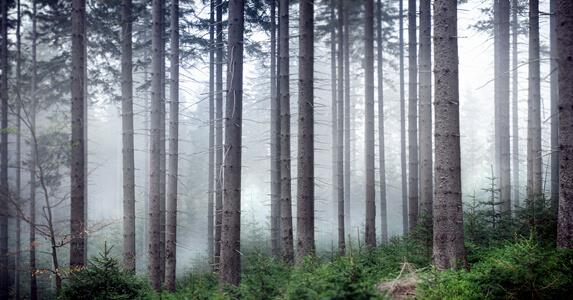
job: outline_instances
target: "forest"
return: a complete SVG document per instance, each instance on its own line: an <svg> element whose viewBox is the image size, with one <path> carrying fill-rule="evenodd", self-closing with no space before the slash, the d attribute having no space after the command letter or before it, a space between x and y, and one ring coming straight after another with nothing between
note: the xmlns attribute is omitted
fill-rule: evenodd
<svg viewBox="0 0 573 300"><path fill-rule="evenodd" d="M16 299L566 299L573 294L573 0L0 0L0 300Z"/></svg>

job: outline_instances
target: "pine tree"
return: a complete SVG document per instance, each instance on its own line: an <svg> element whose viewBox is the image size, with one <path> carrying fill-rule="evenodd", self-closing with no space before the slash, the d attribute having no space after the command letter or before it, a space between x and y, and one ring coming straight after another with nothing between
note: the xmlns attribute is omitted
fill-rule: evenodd
<svg viewBox="0 0 573 300"><path fill-rule="evenodd" d="M374 27L373 20L373 15L374 9L373 0L367 0L364 2L365 14L365 29L364 33L365 49L365 167L366 173L365 180L365 211L365 236L364 241L367 246L372 247L376 247L375 220L375 204L374 151L374 55L373 51L374 45L373 31Z"/></svg>
<svg viewBox="0 0 573 300"><path fill-rule="evenodd" d="M418 73L417 64L416 17L416 0L408 0L408 70L409 80L408 85L409 89L408 94L408 153L409 157L408 162L408 218L409 231L413 230L416 226L418 221L418 171L419 166L418 159L418 141L417 126L418 122L417 105L417 77Z"/></svg>

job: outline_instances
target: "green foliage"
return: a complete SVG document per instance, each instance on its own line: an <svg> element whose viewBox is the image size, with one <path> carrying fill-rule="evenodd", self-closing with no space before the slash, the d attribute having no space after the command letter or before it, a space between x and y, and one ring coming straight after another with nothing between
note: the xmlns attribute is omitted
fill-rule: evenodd
<svg viewBox="0 0 573 300"><path fill-rule="evenodd" d="M118 261L114 258L110 256L111 248L104 246L103 252L97 256L91 258L88 267L72 273L67 283L64 287L59 298L63 300L70 299L78 300L85 299L101 300L108 299L120 300L121 299L147 299L146 294L149 289L145 282L131 274L122 270Z"/></svg>

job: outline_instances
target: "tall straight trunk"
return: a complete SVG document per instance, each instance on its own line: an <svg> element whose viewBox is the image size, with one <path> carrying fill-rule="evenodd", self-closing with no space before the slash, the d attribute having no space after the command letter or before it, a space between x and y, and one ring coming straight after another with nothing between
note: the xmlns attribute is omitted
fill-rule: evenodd
<svg viewBox="0 0 573 300"><path fill-rule="evenodd" d="M21 25L21 5L20 0L17 0L17 7L16 42L17 47L16 62L16 119L16 131L17 129L16 138L16 176L15 199L20 207L22 203L21 198L21 165L22 167L21 158L21 106L22 102L21 95L21 37L20 33ZM16 241L15 260L14 267L15 271L14 276L14 293L15 299L21 299L21 284L20 280L21 260L21 220L19 216L16 216Z"/></svg>
<svg viewBox="0 0 573 300"><path fill-rule="evenodd" d="M409 229L412 230L416 227L418 220L418 141L417 124L418 126L417 101L417 74L418 76L417 61L416 12L416 0L408 0L408 53L409 63L408 67L409 79L408 85L409 89L408 96L408 150L409 155L408 164L408 188L409 192L408 203Z"/></svg>
<svg viewBox="0 0 573 300"><path fill-rule="evenodd" d="M30 222L29 233L29 251L30 299L34 300L38 299L38 288L36 274L36 235L35 231L36 215L36 159L37 155L36 151L36 147L31 147L30 159L29 163L30 177L29 186L30 184L30 195L29 218ZM37 7L36 0L32 0L32 27L31 50L32 61L30 101L30 113L29 117L30 121L30 129L33 135L35 134L36 124L36 92L37 72L36 47L37 33L36 29L37 21Z"/></svg>
<svg viewBox="0 0 573 300"><path fill-rule="evenodd" d="M431 57L431 0L420 0L420 27L419 32L420 36L419 71L419 95L420 99L419 106L419 138L420 146L419 150L420 160L420 212L427 226L431 227L432 222L431 218L432 214L433 190L433 177L432 170L433 166L432 137L432 116Z"/></svg>
<svg viewBox="0 0 573 300"><path fill-rule="evenodd" d="M375 182L374 133L374 45L373 38L374 32L373 15L374 9L373 0L365 0L364 4L365 8L365 31L364 35L365 47L365 168L366 172L365 177L365 236L364 240L367 247L376 247L375 222Z"/></svg>
<svg viewBox="0 0 573 300"><path fill-rule="evenodd" d="M550 98L551 120L551 203L553 211L557 213L559 198L559 146L559 141L558 137L559 127L559 113L558 106L559 98L557 60L556 37L556 0L550 0L550 34L549 32L550 40Z"/></svg>
<svg viewBox="0 0 573 300"><path fill-rule="evenodd" d="M290 70L289 65L289 0L279 0L279 30L278 34L279 38L279 86L280 118L280 162L281 166L280 173L281 176L280 181L281 186L280 197L281 227L282 235L281 246L282 258L287 263L292 264L294 260L293 237L292 210L291 185L291 147L290 140L291 136L290 119L290 97L289 74Z"/></svg>
<svg viewBox="0 0 573 300"><path fill-rule="evenodd" d="M343 123L347 125L344 128L344 172L344 194L345 228L350 231L351 227L350 203L351 201L350 197L351 181L351 159L350 155L351 151L350 120L350 55L349 25L348 18L348 9L344 9L343 16L343 38L344 48L343 50L344 58L344 118ZM344 2L346 6L349 2Z"/></svg>
<svg viewBox="0 0 573 300"><path fill-rule="evenodd" d="M343 147L344 141L343 136L345 123L343 122L344 98L343 82L344 80L343 55L344 49L343 37L344 7L343 0L338 0L338 73L338 84L337 115L337 120L336 155L336 177L337 181L336 185L337 189L337 195L336 199L338 204L337 208L338 216L338 244L339 254L343 255L345 252L345 230L344 217L345 213L344 208L344 188L343 165Z"/></svg>
<svg viewBox="0 0 573 300"><path fill-rule="evenodd" d="M152 0L152 54L151 61L152 65L151 92L150 127L150 148L149 152L150 158L149 189L149 223L148 228L149 232L148 237L149 242L148 249L148 274L151 285L155 290L160 290L161 286L160 257L160 224L161 220L160 203L160 166L161 154L160 150L161 136L160 126L161 120L161 86L162 82L161 77L161 61L163 58L161 49L163 42L161 17L164 0Z"/></svg>
<svg viewBox="0 0 573 300"><path fill-rule="evenodd" d="M338 210L338 201L337 196L338 192L337 185L337 146L340 141L338 141L337 130L338 125L337 112L337 79L337 66L337 62L336 64L337 57L341 57L341 53L336 51L336 45L341 41L337 41L336 32L340 26L340 20L337 20L335 14L335 8L340 0L331 0L330 7L330 20L331 56L331 138L332 142L331 149L331 184L332 192L331 196L332 202L332 221L336 218Z"/></svg>
<svg viewBox="0 0 573 300"><path fill-rule="evenodd" d="M573 248L573 87L571 83L573 79L573 2L566 0L557 0L555 13L557 11L556 28L556 40L559 81L559 138L560 162L559 185L560 183L559 196L557 246L563 248Z"/></svg>
<svg viewBox="0 0 573 300"><path fill-rule="evenodd" d="M377 58L378 62L377 66L378 96L378 127L379 149L379 172L380 216L380 222L381 242L385 244L388 240L387 202L386 195L386 178L385 155L385 140L384 136L385 132L384 125L384 96L383 89L384 85L383 64L383 51L382 14L382 4L381 0L378 0L376 9L377 17Z"/></svg>
<svg viewBox="0 0 573 300"><path fill-rule="evenodd" d="M297 258L301 259L306 256L314 253L315 248L314 237L314 110L314 84L314 3L311 1L299 1L299 75L298 88L299 92L298 103L298 147L297 176L298 180L297 185Z"/></svg>
<svg viewBox="0 0 573 300"><path fill-rule="evenodd" d="M279 257L281 252L280 243L281 232L280 231L280 121L279 98L277 92L277 75L276 66L277 62L276 53L277 53L276 38L277 29L276 24L276 6L277 0L270 0L270 15L271 21L270 26L271 38L270 73L271 71L270 82L271 132L271 158L270 162L271 168L271 254L276 257Z"/></svg>
<svg viewBox="0 0 573 300"><path fill-rule="evenodd" d="M8 161L7 157L8 151L7 142L8 124L7 120L8 116L8 35L7 27L8 27L7 15L8 8L7 1L2 1L0 9L2 17L0 32L1 38L0 60L1 76L1 88L0 92L1 102L1 127L2 129L0 141L0 237L0 299L7 299L9 295L10 284L8 258L8 205L9 201L8 180Z"/></svg>
<svg viewBox="0 0 573 300"><path fill-rule="evenodd" d="M457 23L457 0L434 0L434 22L435 96L435 158L436 198L433 205L434 214L433 229L433 262L438 269L446 269L462 267L465 260L462 202L461 195L459 105L459 97Z"/></svg>
<svg viewBox="0 0 573 300"><path fill-rule="evenodd" d="M401 179L402 213L402 219L403 235L407 234L409 229L408 224L408 184L407 177L406 154L406 133L405 112L404 79L404 59L403 18L403 0L399 0L399 63L400 75L399 73L400 81L400 126L401 130L400 135L401 136L400 143Z"/></svg>
<svg viewBox="0 0 573 300"><path fill-rule="evenodd" d="M535 199L541 196L542 190L542 168L541 145L541 123L540 100L540 64L539 19L539 0L531 0L529 3L529 73L528 99L528 145L527 149L528 175L528 200L532 206Z"/></svg>
<svg viewBox="0 0 573 300"><path fill-rule="evenodd" d="M215 144L215 233L214 237L215 241L215 269L219 268L221 241L222 208L223 202L222 186L223 184L223 171L222 167L223 157L223 49L223 45L222 6L222 0L216 0L216 42L215 46L216 48L215 78L215 105L216 109L215 116L216 137Z"/></svg>
<svg viewBox="0 0 573 300"><path fill-rule="evenodd" d="M123 148L123 265L124 269L130 272L135 272L136 263L135 260L136 255L135 242L135 187L134 144L133 107L132 42L132 0L124 0L122 8L122 53L121 57L122 63L122 128L123 132L122 136Z"/></svg>
<svg viewBox="0 0 573 300"><path fill-rule="evenodd" d="M165 18L166 14L166 1L163 1L161 8L161 43L160 47L161 55L161 68L160 72L161 82L160 88L161 106L161 110L160 115L161 119L160 124L160 203L160 262L160 279L163 283L165 276L165 267L166 255L165 251L166 239L166 177L167 173L166 158L166 143L167 139L166 126L166 66L165 62L166 58L166 51L165 47L166 41L166 22Z"/></svg>
<svg viewBox="0 0 573 300"><path fill-rule="evenodd" d="M518 0L512 0L512 18L511 22L512 32L512 154L512 163L513 203L516 208L519 206L519 200L520 196L519 171L519 132L518 93L518 58L517 41L519 28L517 16L518 4Z"/></svg>
<svg viewBox="0 0 573 300"><path fill-rule="evenodd" d="M212 266L214 262L214 178L215 174L214 169L214 142L215 138L214 125L214 118L215 110L214 95L215 65L214 56L214 31L215 21L214 16L215 4L215 0L210 0L210 14L209 37L209 137L208 176L207 223L207 243L209 262Z"/></svg>
<svg viewBox="0 0 573 300"><path fill-rule="evenodd" d="M70 267L81 267L85 265L86 259L86 252L85 235L86 229L85 208L87 196L85 193L85 152L84 148L87 141L84 128L85 124L85 116L84 107L86 103L84 86L86 78L85 70L86 66L85 52L86 44L85 28L86 24L85 11L86 5L85 0L72 0L72 62L71 95L72 99L71 108L71 153L70 164L71 186L71 207L70 222L71 228L70 233L71 237L70 244Z"/></svg>
<svg viewBox="0 0 573 300"><path fill-rule="evenodd" d="M176 287L176 264L177 210L177 194L178 188L177 184L178 176L178 145L179 137L178 133L179 125L179 0L171 0L170 15L170 90L169 137L169 171L167 181L166 222L165 271L165 287L170 291L174 291Z"/></svg>
<svg viewBox="0 0 573 300"><path fill-rule="evenodd" d="M228 46L227 89L225 128L225 154L223 196L223 211L221 249L221 268L219 274L219 279L221 283L238 286L240 281L240 221L241 199L241 178L242 116L243 86L243 44L244 22L244 0L238 0L229 2Z"/></svg>

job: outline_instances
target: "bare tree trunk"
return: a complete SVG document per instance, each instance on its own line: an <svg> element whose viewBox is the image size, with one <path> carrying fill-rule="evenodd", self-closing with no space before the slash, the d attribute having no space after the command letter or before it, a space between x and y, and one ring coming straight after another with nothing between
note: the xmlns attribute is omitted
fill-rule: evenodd
<svg viewBox="0 0 573 300"><path fill-rule="evenodd" d="M540 100L540 64L539 57L540 53L539 34L539 0L531 0L529 3L529 65L528 110L528 188L528 200L532 206L537 197L541 197L542 189L542 168L541 145L541 123Z"/></svg>
<svg viewBox="0 0 573 300"><path fill-rule="evenodd" d="M209 137L208 188L208 198L207 203L208 207L207 212L207 243L209 262L212 266L214 262L214 178L215 174L214 169L214 142L215 138L214 117L215 112L214 93L215 68L214 53L214 31L215 21L214 17L215 11L215 0L210 0L210 14L209 37Z"/></svg>
<svg viewBox="0 0 573 300"><path fill-rule="evenodd" d="M408 164L409 168L408 173L408 188L409 192L408 203L409 227L410 231L416 227L418 220L418 141L417 124L418 126L417 103L417 77L418 73L417 64L416 17L416 0L408 0L408 52L409 64L408 66L409 80L408 84L409 90L408 94L409 98L408 102L409 106L408 111L408 149L409 157Z"/></svg>
<svg viewBox="0 0 573 300"><path fill-rule="evenodd" d="M279 84L280 106L280 155L281 167L280 171L281 177L281 190L280 197L281 223L282 239L281 244L282 258L287 264L292 264L294 260L293 237L292 210L291 185L291 168L290 119L289 64L289 0L279 0Z"/></svg>
<svg viewBox="0 0 573 300"><path fill-rule="evenodd" d="M387 202L386 195L386 178L385 155L385 148L384 109L384 96L383 89L384 85L383 64L383 51L382 14L382 4L381 0L378 0L376 9L377 17L377 57L378 63L377 67L378 93L378 127L379 149L379 169L380 219L381 243L386 243L388 240Z"/></svg>
<svg viewBox="0 0 573 300"><path fill-rule="evenodd" d="M167 180L166 222L165 271L165 288L170 291L175 291L176 285L176 269L177 213L178 188L177 184L178 178L178 145L179 137L178 133L179 127L179 0L171 0L170 15L170 81L170 107L169 130L169 172Z"/></svg>
<svg viewBox="0 0 573 300"><path fill-rule="evenodd" d="M344 117L343 123L347 125L344 128L344 180L345 228L350 230L351 226L351 212L350 205L351 201L350 197L351 181L351 161L350 152L351 154L350 117L350 52L349 27L347 6L348 2L345 2L345 9L343 13L343 39L344 47L343 51L344 57Z"/></svg>
<svg viewBox="0 0 573 300"><path fill-rule="evenodd" d="M37 289L38 289L36 274L36 231L35 227L36 221L36 167L37 163L36 159L37 155L36 151L36 147L31 147L31 151L29 164L30 176L30 199L29 216L30 220L29 235L29 255L30 289L30 299L34 300L38 299ZM32 64L30 106L30 113L29 117L30 121L30 129L33 135L35 134L36 126L36 92L37 72L36 47L37 33L36 29L37 21L37 7L36 0L32 0L32 33L31 48Z"/></svg>
<svg viewBox="0 0 573 300"><path fill-rule="evenodd" d="M160 281L163 283L165 276L165 267L166 255L165 251L166 239L166 171L166 143L167 139L166 128L166 66L165 62L166 58L166 52L165 48L166 40L166 22L165 18L166 14L166 1L163 1L161 7L161 13L160 17L161 27L161 43L160 47L161 55L161 68L160 72L161 82L160 88L161 106L160 118L161 116L160 127L160 183L160 246L159 250L160 254L160 258L159 262L160 266Z"/></svg>
<svg viewBox="0 0 573 300"><path fill-rule="evenodd" d="M519 131L518 118L519 114L518 105L518 53L517 49L518 25L517 13L518 7L518 0L512 0L512 18L511 22L512 32L512 153L513 151L512 161L513 197L513 203L515 207L519 206L520 191L519 193L520 186L519 181Z"/></svg>
<svg viewBox="0 0 573 300"><path fill-rule="evenodd" d="M465 260L462 202L461 195L460 148L459 113L459 97L457 23L457 0L434 0L434 38L435 80L435 159L436 197L433 207L434 212L433 259L435 266L439 269L461 268Z"/></svg>
<svg viewBox="0 0 573 300"><path fill-rule="evenodd" d="M403 233L405 236L408 232L408 188L406 160L406 134L405 111L404 81L404 54L403 23L403 0L399 0L399 48L400 88L400 118L401 138L400 140L401 154L400 158L401 162L401 182L402 204L402 219Z"/></svg>
<svg viewBox="0 0 573 300"><path fill-rule="evenodd" d="M338 205L337 209L338 213L338 248L340 256L345 254L345 229L344 192L343 161L344 127L345 127L343 114L344 106L344 70L343 66L344 62L343 52L344 54L343 46L344 48L343 37L344 7L343 0L338 0L338 47L339 51L338 56L338 88L337 111L337 124L336 128L337 132L336 143L336 175L337 180L336 184L337 190L337 197L336 197Z"/></svg>
<svg viewBox="0 0 573 300"><path fill-rule="evenodd" d="M559 199L559 153L559 140L558 136L559 128L559 113L558 104L559 100L557 60L556 37L556 0L550 0L550 35L550 98L551 120L551 205L554 212L557 212Z"/></svg>
<svg viewBox="0 0 573 300"><path fill-rule="evenodd" d="M433 176L432 172L433 166L432 137L432 115L431 58L431 0L420 0L420 47L419 70L419 93L420 99L419 108L419 112L420 170L420 211L425 220L427 227L431 229L432 219L433 187Z"/></svg>
<svg viewBox="0 0 573 300"><path fill-rule="evenodd" d="M313 254L315 249L314 236L314 114L313 110L314 106L313 80L314 66L314 3L311 1L299 1L299 78L298 117L298 147L297 176L298 180L297 185L297 258L301 259L306 256Z"/></svg>
<svg viewBox="0 0 573 300"><path fill-rule="evenodd" d="M225 154L223 196L223 212L221 244L221 268L219 274L219 281L224 284L228 284L238 286L240 281L240 235L241 183L242 111L243 89L243 44L244 22L244 0L229 1L228 49L227 86L225 129Z"/></svg>
<svg viewBox="0 0 573 300"><path fill-rule="evenodd" d="M375 222L375 170L374 166L375 162L374 153L374 59L373 16L374 9L373 0L367 0L364 2L365 12L365 31L364 35L365 47L365 151L365 168L366 172L365 177L365 244L369 247L376 247Z"/></svg>
<svg viewBox="0 0 573 300"><path fill-rule="evenodd" d="M7 1L2 1L0 9L2 14L1 33L1 50L0 63L2 71L1 76L1 88L0 92L2 113L1 118L1 123L0 166L0 195L1 199L0 204L0 299L8 299L10 286L8 259L8 205L9 201L8 180L8 160L7 156L8 152L7 138L8 130L8 46L8 23L7 16L8 6Z"/></svg>
<svg viewBox="0 0 573 300"><path fill-rule="evenodd" d="M85 67L86 69L85 49L86 45L85 28L86 24L85 11L85 0L72 0L72 75L71 94L72 98L71 109L72 128L71 137L71 162L70 166L71 182L71 209L70 222L71 228L70 233L71 237L70 246L70 268L85 266L86 259L85 228L86 228L85 209L86 202L85 185L86 180L85 175L85 150L86 138L84 128L86 120L84 110L86 103L84 86L86 78Z"/></svg>
<svg viewBox="0 0 573 300"><path fill-rule="evenodd" d="M20 0L17 0L17 7L16 42L17 47L16 68L16 114L17 114L16 119L17 124L16 127L17 132L16 135L16 182L15 199L18 206L22 205L21 196L21 168L22 164L21 159L21 107L22 103L21 94L21 38L20 34L21 24L21 5ZM14 266L15 270L14 277L14 295L15 299L21 299L21 284L20 280L21 260L21 219L18 215L16 218L16 240L15 261Z"/></svg>
<svg viewBox="0 0 573 300"><path fill-rule="evenodd" d="M337 217L338 207L338 201L337 196L338 192L337 185L338 184L337 179L337 146L340 141L338 141L337 130L338 125L337 114L337 68L336 61L337 57L341 57L341 52L337 53L336 46L341 41L337 41L336 31L340 26L340 21L336 19L335 12L335 8L340 0L331 0L330 7L330 20L331 56L331 138L332 142L331 153L331 184L332 192L331 196L332 202L332 213L331 220L333 220Z"/></svg>
<svg viewBox="0 0 573 300"><path fill-rule="evenodd" d="M573 248L573 147L573 87L570 82L573 82L573 9L573 2L566 0L557 0L555 13L557 11L556 30L556 41L559 78L559 133L560 167L559 179L560 183L559 196L558 225L557 246L561 248Z"/></svg>
<svg viewBox="0 0 573 300"><path fill-rule="evenodd" d="M276 55L277 51L276 40L276 34L277 30L276 25L276 6L277 0L270 0L270 15L271 21L270 25L271 39L270 71L271 73L270 80L271 92L270 90L271 124L271 158L270 162L271 168L271 254L276 257L280 257L281 250L280 245L280 239L281 235L280 228L280 179L281 175L280 170L280 121L279 98L277 92L277 75L276 66L277 62Z"/></svg>
<svg viewBox="0 0 573 300"><path fill-rule="evenodd" d="M160 290L161 286L160 253L160 232L161 228L160 193L160 166L161 154L160 150L161 136L160 126L161 120L161 86L162 82L161 77L161 60L163 59L161 50L163 42L162 34L163 32L162 17L161 17L164 0L153 0L152 5L152 58L151 99L150 122L150 169L149 192L149 225L148 272L151 285L155 290Z"/></svg>
<svg viewBox="0 0 573 300"><path fill-rule="evenodd" d="M134 144L133 105L132 44L132 0L124 0L122 8L122 70L122 126L123 132L122 136L123 146L123 261L124 269L130 272L135 272L135 259L136 255L135 244L135 187Z"/></svg>
<svg viewBox="0 0 573 300"><path fill-rule="evenodd" d="M222 187L223 183L223 171L222 167L223 157L223 46L222 5L222 0L216 0L216 59L215 101L216 110L215 121L216 119L215 161L215 233L214 237L215 241L215 267L218 271L220 258L221 240L222 209L223 201Z"/></svg>

